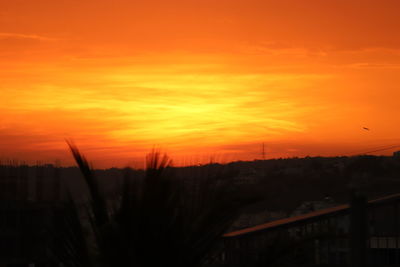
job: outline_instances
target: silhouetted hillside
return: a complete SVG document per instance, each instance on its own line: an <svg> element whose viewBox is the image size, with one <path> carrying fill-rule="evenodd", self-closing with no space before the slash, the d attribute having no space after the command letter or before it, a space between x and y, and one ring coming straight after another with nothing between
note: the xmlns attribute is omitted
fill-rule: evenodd
<svg viewBox="0 0 400 267"><path fill-rule="evenodd" d="M222 170L226 173L230 173L229 178L231 183L236 185L247 197L259 200L250 210L256 211L258 206L262 209L267 209L273 211L284 211L289 213L303 202L320 200L330 196L337 204L347 202L350 188L358 188L365 192L369 199L392 193L400 192L400 159L395 157L379 156L358 156L356 157L315 157L243 161L221 164L216 163L198 166L182 167L175 167L176 173L184 177L194 173L201 175L205 173L217 172ZM36 166L16 166L12 168L2 165L1 172L4 181L4 176L15 177L22 173L26 176L28 188L27 194L28 199L38 198L37 194L43 194L43 198L51 200L51 195L58 190L63 198L68 190L78 197L82 195L85 189L77 167L59 168L52 165ZM112 196L118 188L122 186L123 169L112 168L94 171L100 183L104 184L105 194ZM38 193L35 188L41 184L47 184L48 189ZM137 178L144 174L142 170L132 170ZM59 185L53 180L56 175L60 180ZM55 186L60 186L64 189L55 189Z"/></svg>

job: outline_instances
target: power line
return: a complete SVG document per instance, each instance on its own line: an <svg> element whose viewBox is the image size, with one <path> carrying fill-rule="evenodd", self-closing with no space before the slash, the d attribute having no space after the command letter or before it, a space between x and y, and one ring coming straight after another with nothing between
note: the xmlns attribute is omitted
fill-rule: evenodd
<svg viewBox="0 0 400 267"><path fill-rule="evenodd" d="M370 150L357 153L347 153L352 155L354 155L352 156L363 154L367 154L376 152L383 151L395 148L400 147L400 145L394 145L390 146L387 146L377 149Z"/></svg>

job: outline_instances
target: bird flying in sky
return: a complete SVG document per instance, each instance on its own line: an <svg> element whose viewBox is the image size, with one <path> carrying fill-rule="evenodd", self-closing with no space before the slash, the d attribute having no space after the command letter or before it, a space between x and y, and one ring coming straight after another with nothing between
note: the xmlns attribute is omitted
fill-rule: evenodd
<svg viewBox="0 0 400 267"><path fill-rule="evenodd" d="M363 129L369 131L370 129L366 127L363 127Z"/></svg>

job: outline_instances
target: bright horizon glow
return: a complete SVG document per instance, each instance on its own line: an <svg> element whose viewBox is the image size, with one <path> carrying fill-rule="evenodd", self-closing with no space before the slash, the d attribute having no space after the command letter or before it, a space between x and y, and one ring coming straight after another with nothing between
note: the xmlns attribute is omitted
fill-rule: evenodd
<svg viewBox="0 0 400 267"><path fill-rule="evenodd" d="M272 1L194 1L151 1L135 4L125 0L111 1L103 0L65 3L46 0L22 1L3 1L0 16L0 159L17 159L29 162L54 162L57 158L65 165L73 164L64 138L71 138L96 167L124 166L143 161L145 154L155 146L160 147L172 157L176 165L194 164L209 162L211 157L216 161L251 160L261 158L261 144L265 143L267 157L320 156L344 155L400 144L400 111L398 101L400 97L400 38L397 31L400 26L397 16L400 5L398 1L364 1L361 7L357 1L309 1L307 5L294 0ZM394 148L381 153L389 154L398 149Z"/></svg>

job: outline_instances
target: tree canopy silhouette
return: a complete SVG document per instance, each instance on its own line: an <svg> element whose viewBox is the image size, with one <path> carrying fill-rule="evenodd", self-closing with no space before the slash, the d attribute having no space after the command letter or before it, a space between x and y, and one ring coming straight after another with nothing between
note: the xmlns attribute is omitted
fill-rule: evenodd
<svg viewBox="0 0 400 267"><path fill-rule="evenodd" d="M105 198L102 194L101 188L88 162L73 143L67 142L76 162L80 169L88 189L88 203L81 213L71 198L70 211L64 221L62 230L65 234L61 235L59 245L54 250L57 257L63 260L65 265L70 266L174 266L179 267L200 266L205 263L213 260L213 256L218 250L222 237L237 216L240 209L245 204L230 185L226 173L222 170L210 172L206 176L192 175L198 177L179 177L171 166L171 161L169 157L155 150L148 154L146 160L146 169L143 177L135 177L130 169L126 169L123 185L118 198L111 200Z"/></svg>

